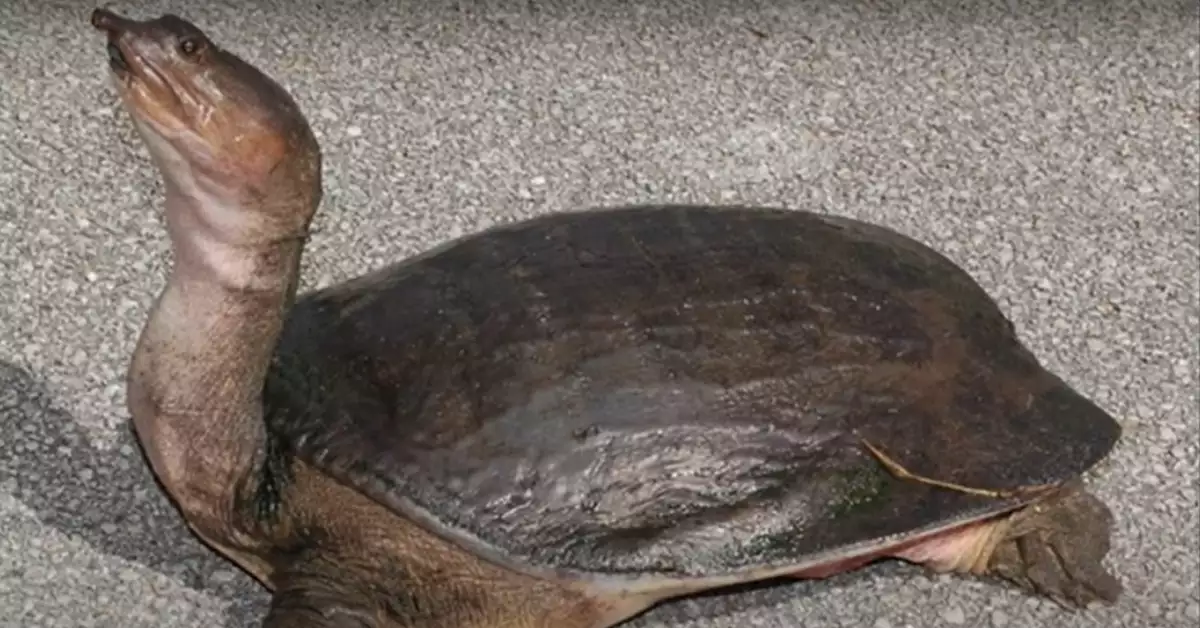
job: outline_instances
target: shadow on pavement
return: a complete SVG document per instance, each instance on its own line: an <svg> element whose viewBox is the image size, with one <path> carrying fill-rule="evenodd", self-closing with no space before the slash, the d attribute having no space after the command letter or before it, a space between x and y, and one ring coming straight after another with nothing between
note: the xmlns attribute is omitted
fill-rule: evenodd
<svg viewBox="0 0 1200 628"><path fill-rule="evenodd" d="M151 476L130 429L121 430L118 445L108 452L95 449L74 419L54 404L44 385L26 370L0 359L0 453L0 488L30 508L44 524L83 540L102 552L144 565L194 587L231 602L229 627L258 626L266 596L261 587L201 544L186 528Z"/></svg>

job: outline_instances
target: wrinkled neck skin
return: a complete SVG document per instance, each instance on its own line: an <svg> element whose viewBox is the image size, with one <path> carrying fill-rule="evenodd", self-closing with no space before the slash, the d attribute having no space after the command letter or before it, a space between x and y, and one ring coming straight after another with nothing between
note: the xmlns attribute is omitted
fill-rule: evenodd
<svg viewBox="0 0 1200 628"><path fill-rule="evenodd" d="M166 181L166 223L175 258L167 283L153 306L135 351L128 377L129 407L137 434L145 446L151 466L193 525L214 534L223 533L234 519L236 504L260 457L265 433L260 395L268 366L288 308L294 298L303 241L298 237L254 240L245 234L261 232L245 221L258 219L257 208L240 206L238 198L209 177L168 154L166 158L155 155Z"/></svg>

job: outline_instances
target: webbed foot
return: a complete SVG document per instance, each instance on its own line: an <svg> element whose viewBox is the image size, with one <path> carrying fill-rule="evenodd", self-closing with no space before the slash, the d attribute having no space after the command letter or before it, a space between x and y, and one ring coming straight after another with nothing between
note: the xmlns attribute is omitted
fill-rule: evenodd
<svg viewBox="0 0 1200 628"><path fill-rule="evenodd" d="M1082 608L1095 601L1114 603L1122 594L1123 586L1103 565L1103 560L1110 548L1113 517L1106 505L1078 484L1072 484L1051 498L1036 502L1011 516L1009 529L1004 540L994 549L988 571L1027 590L1049 597L1066 606Z"/></svg>
<svg viewBox="0 0 1200 628"><path fill-rule="evenodd" d="M1083 489L1079 482L1071 482L1052 494L1012 513L931 538L894 553L895 557L921 564L934 571L991 575L1008 581L1031 593L1047 597L1067 607L1084 607L1095 601L1114 603L1122 593L1122 584L1102 565L1109 548L1113 518L1108 508L1098 499Z"/></svg>

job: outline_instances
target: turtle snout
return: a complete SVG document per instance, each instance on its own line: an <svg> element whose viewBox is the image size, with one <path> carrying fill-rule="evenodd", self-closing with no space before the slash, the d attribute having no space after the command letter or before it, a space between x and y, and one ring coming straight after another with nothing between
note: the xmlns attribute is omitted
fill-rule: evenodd
<svg viewBox="0 0 1200 628"><path fill-rule="evenodd" d="M107 39L106 50L111 68L120 73L128 73L131 68L121 42L132 30L137 23L105 9L95 9L91 17L91 24L96 28L105 32Z"/></svg>
<svg viewBox="0 0 1200 628"><path fill-rule="evenodd" d="M135 22L106 9L98 8L92 12L90 20L91 24L96 28L100 30L106 31L111 39L122 32L128 30Z"/></svg>

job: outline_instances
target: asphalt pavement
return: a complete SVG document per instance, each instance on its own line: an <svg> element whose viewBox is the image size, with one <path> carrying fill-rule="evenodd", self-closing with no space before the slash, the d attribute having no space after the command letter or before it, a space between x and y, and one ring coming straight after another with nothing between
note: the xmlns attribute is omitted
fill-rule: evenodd
<svg viewBox="0 0 1200 628"><path fill-rule="evenodd" d="M995 295L1041 360L1124 422L1127 436L1090 481L1118 518L1110 564L1127 589L1117 605L1072 613L989 581L929 575L919 568L890 562L827 580L757 588L670 603L630 623L634 628L863 627L1184 627L1200 623L1200 509L1197 498L1200 160L1200 32L1197 2L900 2L578 1L375 3L309 0L300 2L121 2L111 7L143 18L173 9L281 80L296 96L321 136L326 156L326 199L305 264L305 288L335 282L493 223L549 211L644 201L755 203L810 208L877 221L933 244L970 271ZM168 260L157 177L108 83L102 38L88 26L89 3L5 0L0 18L0 627L253 627L264 610L265 592L190 538L149 476L132 440L123 403L122 373Z"/></svg>

